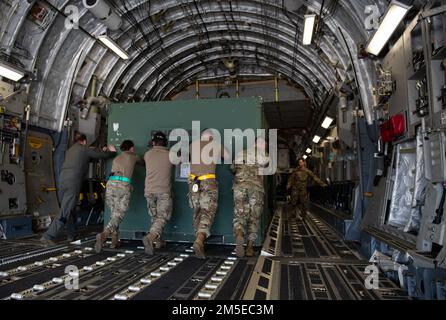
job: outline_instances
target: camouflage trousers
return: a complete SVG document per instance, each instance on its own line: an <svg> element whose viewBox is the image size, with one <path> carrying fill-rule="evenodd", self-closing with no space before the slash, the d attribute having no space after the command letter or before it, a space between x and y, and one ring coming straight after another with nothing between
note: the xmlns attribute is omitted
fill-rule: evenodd
<svg viewBox="0 0 446 320"><path fill-rule="evenodd" d="M302 218L305 218L307 214L308 208L308 195L307 190L293 190L292 192L291 199L291 203L294 207L298 207L301 213Z"/></svg>
<svg viewBox="0 0 446 320"><path fill-rule="evenodd" d="M200 181L200 187L198 192L193 192L192 189L193 183L189 183L189 205L193 210L194 214L193 219L193 223L194 229L196 234L201 233L205 233L207 238L211 235L210 231L212 227L215 217L218 206L218 188L217 184L215 180Z"/></svg>
<svg viewBox="0 0 446 320"><path fill-rule="evenodd" d="M111 217L109 222L104 230L108 231L111 233L117 233L119 229L119 226L124 219L125 215L129 208L132 188L128 183L117 181L108 181L106 187L106 205L110 208L111 212Z"/></svg>
<svg viewBox="0 0 446 320"><path fill-rule="evenodd" d="M170 220L172 216L172 197L170 193L164 193L162 194L150 194L146 195L147 205L149 214L151 217L151 227L149 233L156 235L158 239L161 239L164 229L167 224Z"/></svg>
<svg viewBox="0 0 446 320"><path fill-rule="evenodd" d="M261 215L263 211L264 201L264 193L254 189L234 187L234 214L233 225L235 234L240 228L245 234L245 229L247 227L248 241L256 242L258 235Z"/></svg>

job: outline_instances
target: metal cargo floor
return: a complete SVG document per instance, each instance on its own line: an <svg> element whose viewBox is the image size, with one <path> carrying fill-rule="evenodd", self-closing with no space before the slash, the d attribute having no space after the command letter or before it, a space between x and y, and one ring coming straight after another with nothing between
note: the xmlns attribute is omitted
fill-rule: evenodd
<svg viewBox="0 0 446 320"><path fill-rule="evenodd" d="M11 299L117 300L191 300L195 299L238 300L246 299L271 300L373 300L409 299L393 282L381 275L379 290L367 290L364 285L366 276L363 271L369 263L361 258L353 244L344 242L334 231L315 216L310 214L306 221L293 217L294 211L283 205L274 215L260 256L255 258L235 258L233 247L212 245L205 246L209 257L203 260L195 258L190 243L169 243L167 248L150 257L145 254L141 243L136 241L123 241L123 246L117 250L106 249L99 255L93 252L94 237L87 237L78 245L64 243L52 248L44 248L36 243L36 237L26 240L0 242L0 299ZM70 283L70 275L79 275L79 288L67 291L65 283Z"/></svg>

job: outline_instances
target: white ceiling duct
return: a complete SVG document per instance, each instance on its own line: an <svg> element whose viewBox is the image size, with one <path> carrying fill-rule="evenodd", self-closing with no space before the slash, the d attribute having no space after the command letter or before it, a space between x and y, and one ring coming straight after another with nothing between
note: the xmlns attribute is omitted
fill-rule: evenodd
<svg viewBox="0 0 446 320"><path fill-rule="evenodd" d="M107 28L113 31L118 30L122 24L122 20L110 6L110 5L103 0L83 0L83 5L97 18L102 21L103 24L107 26Z"/></svg>

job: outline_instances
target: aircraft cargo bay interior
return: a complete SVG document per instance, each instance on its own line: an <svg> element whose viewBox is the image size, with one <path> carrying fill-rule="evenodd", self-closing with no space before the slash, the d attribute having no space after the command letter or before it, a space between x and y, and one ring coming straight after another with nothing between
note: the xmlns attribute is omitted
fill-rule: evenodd
<svg viewBox="0 0 446 320"><path fill-rule="evenodd" d="M446 1L442 0L178 0L0 0L0 300L160 300L199 301L418 300L446 300ZM259 305L257 312L268 314L268 307ZM172 314L188 314L179 307Z"/></svg>

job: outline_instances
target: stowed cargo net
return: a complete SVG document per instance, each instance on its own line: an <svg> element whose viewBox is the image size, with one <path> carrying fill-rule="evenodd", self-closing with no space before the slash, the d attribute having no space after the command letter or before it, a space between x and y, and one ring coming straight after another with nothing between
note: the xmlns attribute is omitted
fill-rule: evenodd
<svg viewBox="0 0 446 320"><path fill-rule="evenodd" d="M427 182L424 176L424 164L423 141L421 132L419 130L417 141L403 143L397 146L396 165L396 169L394 179L394 184L391 201L391 205L389 213L388 224L397 228L405 232L418 233L420 227L421 205L424 203L425 193Z"/></svg>

